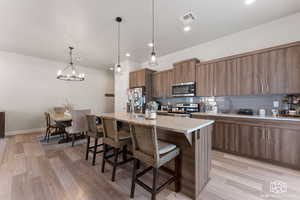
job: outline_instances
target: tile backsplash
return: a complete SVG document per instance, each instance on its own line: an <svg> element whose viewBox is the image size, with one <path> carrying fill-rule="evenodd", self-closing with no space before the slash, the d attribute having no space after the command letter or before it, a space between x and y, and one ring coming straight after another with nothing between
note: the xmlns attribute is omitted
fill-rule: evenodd
<svg viewBox="0 0 300 200"><path fill-rule="evenodd" d="M273 101L279 101L280 105L280 108L282 108L282 100L285 95L257 95L253 96L237 96L215 97L193 97L173 98L161 99L157 99L157 101L164 105L168 104L168 103L173 105L177 103L198 103L202 102L215 101L217 105L219 112L236 112L237 110L242 108L253 109L254 113L257 113L259 109L266 109L268 114L270 114L273 107Z"/></svg>

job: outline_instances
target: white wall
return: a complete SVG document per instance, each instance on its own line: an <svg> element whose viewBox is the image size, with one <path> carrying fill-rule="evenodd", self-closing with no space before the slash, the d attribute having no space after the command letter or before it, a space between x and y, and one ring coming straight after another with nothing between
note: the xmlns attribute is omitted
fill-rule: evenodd
<svg viewBox="0 0 300 200"><path fill-rule="evenodd" d="M136 69L138 65L137 63L132 62L128 60L125 61L121 63L122 69L123 70L119 73L115 73L115 111L118 112L122 112L126 111L127 95L127 91L129 87L129 72Z"/></svg>
<svg viewBox="0 0 300 200"><path fill-rule="evenodd" d="M27 132L45 127L45 122L43 113L56 106L60 106L65 103L67 98L76 108L91 108L93 113L109 112L113 112L113 98L109 97L104 97L104 93L108 92L113 93L114 85L113 73L107 70L99 70L80 66L79 70L86 74L86 80L82 82L68 82L57 80L56 75L58 69L62 69L67 63L63 63L5 52L0 52L0 110L6 110L6 133L11 134Z"/></svg>
<svg viewBox="0 0 300 200"><path fill-rule="evenodd" d="M298 13L293 15L276 20L269 23L265 24L246 30L233 34L202 44L180 51L160 57L158 59L159 66L154 69L157 70L161 70L165 69L172 68L172 64L179 61L191 58L197 58L201 61L205 61L214 59L238 54L279 45L297 41L300 41L300 13ZM147 62L142 64L142 67L148 67L149 69Z"/></svg>

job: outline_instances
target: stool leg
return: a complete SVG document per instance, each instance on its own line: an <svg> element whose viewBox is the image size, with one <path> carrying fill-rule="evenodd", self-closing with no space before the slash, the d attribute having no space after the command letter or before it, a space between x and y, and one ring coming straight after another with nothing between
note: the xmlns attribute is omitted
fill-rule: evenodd
<svg viewBox="0 0 300 200"><path fill-rule="evenodd" d="M131 189L130 198L134 198L135 189L136 175L137 168L138 162L138 160L134 158L134 162L132 176L132 180Z"/></svg>
<svg viewBox="0 0 300 200"><path fill-rule="evenodd" d="M105 166L105 162L107 149L107 145L105 143L103 146L103 153L102 164L102 168L101 172L104 173Z"/></svg>
<svg viewBox="0 0 300 200"><path fill-rule="evenodd" d="M153 168L153 184L152 191L152 195L151 199L154 200L156 200L157 186L158 173L158 169L157 168Z"/></svg>
<svg viewBox="0 0 300 200"><path fill-rule="evenodd" d="M175 159L175 192L179 192L180 190L181 184L180 186L181 170L181 162L180 155L178 155Z"/></svg>
<svg viewBox="0 0 300 200"><path fill-rule="evenodd" d="M114 161L113 167L112 178L113 183L115 181L115 177L117 165L118 160L119 150L118 148L114 148L114 157L115 155L114 160Z"/></svg>
<svg viewBox="0 0 300 200"><path fill-rule="evenodd" d="M72 137L72 147L74 147L75 141L75 134L73 134Z"/></svg>
<svg viewBox="0 0 300 200"><path fill-rule="evenodd" d="M90 136L87 137L87 142L86 155L86 160L88 160L89 151L90 141Z"/></svg>
<svg viewBox="0 0 300 200"><path fill-rule="evenodd" d="M93 159L92 164L94 167L95 164L97 151L98 139L99 138L95 138L94 148L93 153Z"/></svg>

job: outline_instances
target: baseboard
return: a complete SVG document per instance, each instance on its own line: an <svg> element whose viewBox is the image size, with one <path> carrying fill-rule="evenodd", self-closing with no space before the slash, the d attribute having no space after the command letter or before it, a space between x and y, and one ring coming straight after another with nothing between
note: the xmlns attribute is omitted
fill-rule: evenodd
<svg viewBox="0 0 300 200"><path fill-rule="evenodd" d="M36 128L34 129L19 130L13 131L9 131L5 132L5 136L10 136L22 134L28 134L42 132L40 133L45 132L45 128Z"/></svg>

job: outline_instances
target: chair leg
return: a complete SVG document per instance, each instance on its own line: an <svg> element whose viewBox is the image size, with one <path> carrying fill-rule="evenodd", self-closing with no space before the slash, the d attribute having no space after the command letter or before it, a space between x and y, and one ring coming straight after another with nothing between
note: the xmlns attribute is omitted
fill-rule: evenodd
<svg viewBox="0 0 300 200"><path fill-rule="evenodd" d="M50 136L51 132L51 128L50 130L49 128L47 138L47 143L49 143Z"/></svg>
<svg viewBox="0 0 300 200"><path fill-rule="evenodd" d="M99 138L95 138L94 148L93 153L93 159L92 164L94 167L95 164L97 151L98 139Z"/></svg>
<svg viewBox="0 0 300 200"><path fill-rule="evenodd" d="M75 134L73 134L72 137L72 147L74 147L75 141Z"/></svg>
<svg viewBox="0 0 300 200"><path fill-rule="evenodd" d="M127 153L128 149L127 151L127 145L124 145L123 150L123 161L126 161L127 159L127 155L128 151Z"/></svg>
<svg viewBox="0 0 300 200"><path fill-rule="evenodd" d="M86 154L86 160L88 160L89 151L90 141L90 136L87 137L87 141Z"/></svg>
<svg viewBox="0 0 300 200"><path fill-rule="evenodd" d="M112 177L112 182L116 181L115 180L116 171L117 165L118 160L119 150L118 148L114 148L114 157L115 155L114 160L113 168Z"/></svg>
<svg viewBox="0 0 300 200"><path fill-rule="evenodd" d="M181 162L180 155L178 155L175 159L175 192L179 192L180 190L181 184L180 186L181 170Z"/></svg>
<svg viewBox="0 0 300 200"><path fill-rule="evenodd" d="M105 165L105 159L107 150L107 146L105 143L103 146L103 154L102 163L102 167L101 172L104 173Z"/></svg>
<svg viewBox="0 0 300 200"><path fill-rule="evenodd" d="M133 169L132 176L132 180L131 189L130 198L134 198L135 189L136 179L136 173L137 169L138 161L137 159L134 159Z"/></svg>
<svg viewBox="0 0 300 200"><path fill-rule="evenodd" d="M154 167L153 170L153 182L152 191L152 195L151 199L154 200L156 200L157 186L158 173L158 169Z"/></svg>
<svg viewBox="0 0 300 200"><path fill-rule="evenodd" d="M47 128L46 131L44 139L44 141L46 141L48 134L49 128Z"/></svg>

